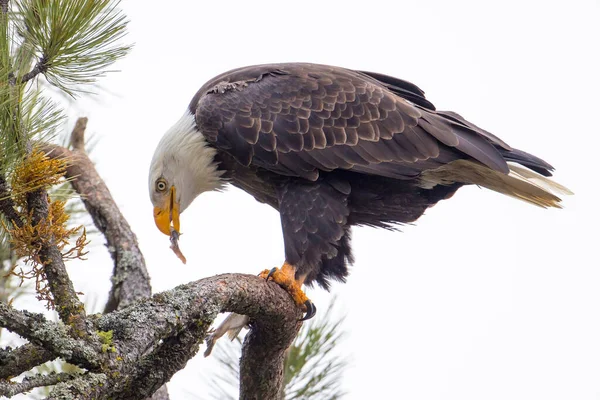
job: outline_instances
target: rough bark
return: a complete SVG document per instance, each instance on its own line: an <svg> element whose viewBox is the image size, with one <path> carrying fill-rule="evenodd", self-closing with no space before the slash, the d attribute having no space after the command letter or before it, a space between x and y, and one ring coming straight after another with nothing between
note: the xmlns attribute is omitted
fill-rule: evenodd
<svg viewBox="0 0 600 400"><path fill-rule="evenodd" d="M46 348L29 343L13 349L9 348L4 349L0 349L0 372L0 379L6 379L17 376L24 372L55 358L52 352L45 349Z"/></svg>
<svg viewBox="0 0 600 400"><path fill-rule="evenodd" d="M77 374L61 373L52 373L45 375L41 374L29 377L25 377L22 382L18 383L10 382L0 382L0 393L5 393L6 397L11 397L17 394L29 391L35 388L45 386L55 385L61 382L69 381L75 378Z"/></svg>
<svg viewBox="0 0 600 400"><path fill-rule="evenodd" d="M0 303L0 326L18 334L33 343L43 347L53 353L56 357L60 357L71 360L76 364L84 368L93 369L99 367L101 359L97 354L101 349L100 342L97 338L76 338L72 336L69 328L62 323L47 321L42 314L31 313L27 311L19 311L14 309L3 303Z"/></svg>
<svg viewBox="0 0 600 400"><path fill-rule="evenodd" d="M43 316L13 309L0 303L0 324L40 345L69 362L84 368L90 372L53 390L50 398L142 399L150 395L163 385L195 355L215 317L221 312L230 311L250 316L252 328L244 346L241 368L244 376L241 386L240 399L275 399L281 388L283 356L301 324L298 320L302 314L285 291L276 284L251 275L225 274L189 283L140 301L128 307L105 315L88 317L87 322L92 330L99 332L111 332L113 338L101 349L96 349L97 343L71 337L62 322L46 321ZM93 395L89 395L84 388L93 388ZM102 386L95 385L101 379Z"/></svg>

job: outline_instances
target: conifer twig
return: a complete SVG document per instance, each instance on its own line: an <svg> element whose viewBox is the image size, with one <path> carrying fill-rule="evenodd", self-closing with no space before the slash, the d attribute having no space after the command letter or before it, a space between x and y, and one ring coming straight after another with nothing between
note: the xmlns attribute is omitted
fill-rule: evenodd
<svg viewBox="0 0 600 400"><path fill-rule="evenodd" d="M0 174L0 210L12 225L20 228L23 224L21 219L15 209L15 206L10 194L10 190L7 182L4 176Z"/></svg>
<svg viewBox="0 0 600 400"><path fill-rule="evenodd" d="M43 57L39 59L39 60L31 71L28 72L21 77L21 84L24 84L33 79L41 73L43 74L48 68L48 66L44 57Z"/></svg>

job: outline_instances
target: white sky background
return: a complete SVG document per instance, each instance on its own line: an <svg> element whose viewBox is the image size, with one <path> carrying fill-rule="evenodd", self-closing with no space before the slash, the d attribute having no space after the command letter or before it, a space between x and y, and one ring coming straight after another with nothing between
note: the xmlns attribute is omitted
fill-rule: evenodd
<svg viewBox="0 0 600 400"><path fill-rule="evenodd" d="M595 172L599 146L598 55L600 39L598 2L586 1L512 1L496 2L436 1L390 2L376 1L350 2L304 1L293 6L291 2L181 1L125 1L122 8L131 20L128 39L136 44L133 52L116 67L121 71L101 80L102 96L77 100L72 116L89 116L88 133L99 139L92 158L138 237L156 292L222 272L254 273L283 263L283 248L278 213L237 189L201 195L182 216L182 249L189 262L183 266L170 251L168 239L155 228L147 188L147 169L156 145L165 131L180 117L198 88L214 75L239 66L271 62L304 61L375 71L403 78L420 86L438 109L454 110L512 145L543 158L556 167L556 179L577 194L566 199L564 210L545 210L475 187L463 188L449 201L440 202L413 226L404 227L402 233L366 228L353 229L353 244L356 260L347 284L334 284L347 335L340 349L352 359L343 381L349 399L378 398L436 399L598 399L600 395L600 264L598 260L598 178ZM103 246L103 238L96 238L89 262L69 266L77 288L104 304L112 264ZM190 392L206 399L207 389L198 377L214 373L215 363L198 356L168 384L172 399L188 398ZM319 288L307 291L320 310L325 310L332 295Z"/></svg>

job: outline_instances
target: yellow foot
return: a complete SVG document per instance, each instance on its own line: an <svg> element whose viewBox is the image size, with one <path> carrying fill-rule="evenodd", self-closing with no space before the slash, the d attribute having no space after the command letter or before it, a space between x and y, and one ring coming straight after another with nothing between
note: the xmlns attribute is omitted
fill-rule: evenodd
<svg viewBox="0 0 600 400"><path fill-rule="evenodd" d="M267 280L271 279L272 280L287 291L291 296L297 305L299 305L307 314L300 320L303 321L312 318L316 313L316 308L312 302L308 298L301 288L303 280L296 280L295 273L295 267L285 262L281 269L277 268L262 271L258 276Z"/></svg>

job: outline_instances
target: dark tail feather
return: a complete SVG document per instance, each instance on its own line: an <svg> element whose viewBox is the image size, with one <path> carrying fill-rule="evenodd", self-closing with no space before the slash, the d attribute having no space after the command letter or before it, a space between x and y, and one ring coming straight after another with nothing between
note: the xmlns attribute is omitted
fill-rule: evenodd
<svg viewBox="0 0 600 400"><path fill-rule="evenodd" d="M552 166L543 160L533 155L521 150L516 149L508 150L501 148L496 147L503 157L507 162L514 162L522 165L546 177L552 176L552 172L554 169Z"/></svg>

